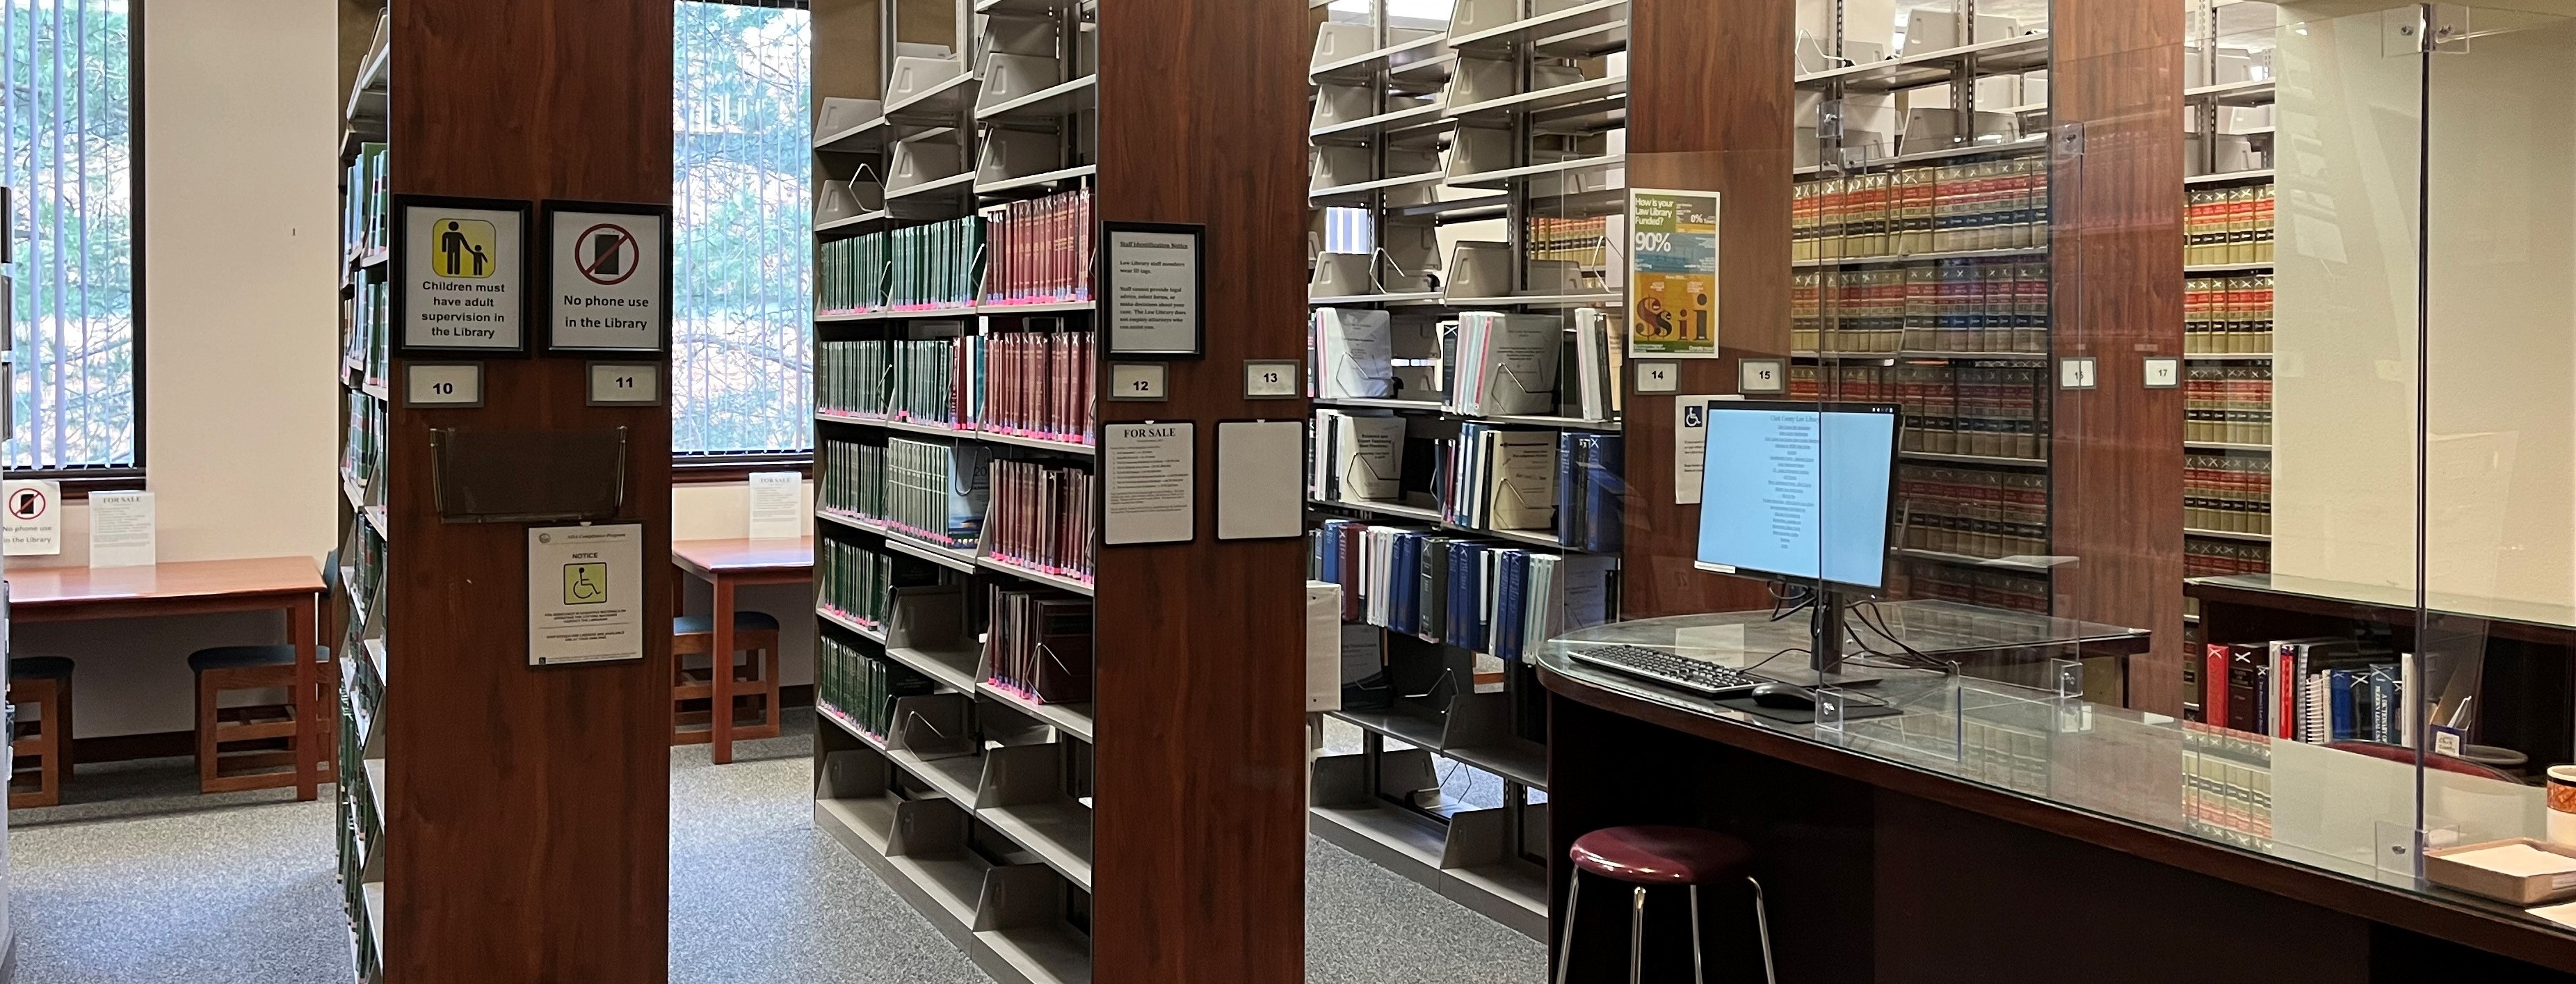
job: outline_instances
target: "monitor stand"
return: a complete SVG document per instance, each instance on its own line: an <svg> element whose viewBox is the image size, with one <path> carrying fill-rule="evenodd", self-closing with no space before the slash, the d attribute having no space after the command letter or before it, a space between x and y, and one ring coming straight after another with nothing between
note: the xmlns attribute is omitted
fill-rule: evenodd
<svg viewBox="0 0 2576 984"><path fill-rule="evenodd" d="M1847 625L1849 600L1843 592L1830 586L1820 584L1816 586L1817 598L1811 618L1810 665L1816 685L1849 688L1867 687L1881 682L1882 678L1845 672L1846 662L1841 645L1848 636Z"/></svg>

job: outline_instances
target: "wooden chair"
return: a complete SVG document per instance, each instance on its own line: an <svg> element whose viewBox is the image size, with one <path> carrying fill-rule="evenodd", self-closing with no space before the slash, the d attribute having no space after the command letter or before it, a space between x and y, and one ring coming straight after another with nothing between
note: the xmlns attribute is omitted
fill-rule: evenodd
<svg viewBox="0 0 2576 984"><path fill-rule="evenodd" d="M336 752L336 741L324 741L319 751L298 748L294 686L296 650L290 645L212 647L189 655L188 662L196 677L195 735L201 794L295 786L295 754L310 753L329 758ZM224 693L270 690L284 692L283 702L222 706ZM225 745L260 744L226 752Z"/></svg>
<svg viewBox="0 0 2576 984"><path fill-rule="evenodd" d="M15 733L11 735L11 748L15 761L8 800L11 809L59 805L62 784L70 775L73 757L72 704L72 660L62 657L28 657L9 660L8 700L18 708ZM22 792L18 776L31 770L35 773L34 789ZM32 770L27 762L36 760ZM34 710L34 721L27 715Z"/></svg>
<svg viewBox="0 0 2576 984"><path fill-rule="evenodd" d="M719 659L713 652L713 621L711 616L685 616L674 619L674 671L672 744L676 745L710 743L715 712L733 711L733 738L738 740L777 737L782 735L779 684L779 622L774 616L754 611L736 611L734 617L732 645L736 653L745 654L738 663L731 653ZM733 673L733 708L713 708L713 673L720 664ZM757 716L747 722L739 712L744 703L757 700ZM691 667L689 656L707 656L705 667Z"/></svg>

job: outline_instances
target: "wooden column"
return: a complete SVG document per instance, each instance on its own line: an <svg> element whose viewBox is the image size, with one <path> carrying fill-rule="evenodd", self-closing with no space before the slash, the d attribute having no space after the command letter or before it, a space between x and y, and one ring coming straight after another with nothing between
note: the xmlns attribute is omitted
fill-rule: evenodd
<svg viewBox="0 0 2576 984"><path fill-rule="evenodd" d="M1725 359L1680 361L1680 394L1709 395L1737 392L1738 358L1786 358L1790 348L1791 179L1794 135L1792 88L1796 0L1752 0L1715 9L1702 0L1636 0L1631 4L1629 179L1632 187L1721 192L1718 335ZM1674 505L1673 398L1638 393L1627 379L1625 446L1628 487L1620 614L1629 619L1768 607L1760 582L1695 570L1698 508Z"/></svg>
<svg viewBox="0 0 2576 984"><path fill-rule="evenodd" d="M2181 712L2183 390L2144 387L2144 360L2182 355L2183 73L2184 8L2167 0L2085 0L2054 5L2050 106L2059 136L2051 166L2054 355L2096 359L2097 389L2054 391L2050 553L2077 559L2055 569L2053 614L2152 630L2155 649L2132 665L2130 705L2169 714ZM2080 154L2066 142L2070 126L2081 134Z"/></svg>
<svg viewBox="0 0 2576 984"><path fill-rule="evenodd" d="M666 408L588 408L582 359L506 357L485 360L485 405L478 409L416 410L402 407L402 362L396 362L390 431L389 659L397 682L389 688L386 979L391 984L586 982L660 984L667 976L669 644L669 523L669 416ZM672 190L672 2L664 0L395 0L392 13L391 166L393 192L542 201L549 198L668 204ZM431 496L430 429L514 431L626 428L626 522L644 523L648 656L644 661L539 669L526 663L525 524L451 524L440 521ZM532 296L527 331L539 339L543 297ZM532 215L525 246L542 251L544 236Z"/></svg>
<svg viewBox="0 0 2576 984"><path fill-rule="evenodd" d="M1166 403L1104 403L1103 421L1184 420L1197 422L1196 540L1188 544L1102 548L1097 579L1097 745L1093 980L1294 984L1303 980L1304 802L1303 541L1215 539L1217 421L1304 419L1304 400L1243 400L1244 359L1303 359L1306 279L1303 122L1307 114L1308 7L1302 0L1124 0L1101 6L1098 214L1103 221L1205 224L1206 358L1171 363Z"/></svg>

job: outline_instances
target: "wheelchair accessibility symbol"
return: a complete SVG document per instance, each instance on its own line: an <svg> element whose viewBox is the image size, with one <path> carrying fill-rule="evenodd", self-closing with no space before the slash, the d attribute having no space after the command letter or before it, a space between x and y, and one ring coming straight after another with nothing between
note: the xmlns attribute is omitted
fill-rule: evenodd
<svg viewBox="0 0 2576 984"><path fill-rule="evenodd" d="M604 563L577 563L564 565L563 570L564 587L563 600L564 605L586 605L605 604L608 599L607 573L608 565Z"/></svg>

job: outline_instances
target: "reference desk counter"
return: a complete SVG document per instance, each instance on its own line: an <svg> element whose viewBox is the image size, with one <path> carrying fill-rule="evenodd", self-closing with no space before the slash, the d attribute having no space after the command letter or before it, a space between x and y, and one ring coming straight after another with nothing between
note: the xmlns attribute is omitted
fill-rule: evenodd
<svg viewBox="0 0 2576 984"><path fill-rule="evenodd" d="M1880 683L1846 691L1839 727L1799 713L1706 698L1572 659L1568 651L1607 645L1644 646L1758 671L1788 681L1808 671L1771 636L1806 626L1762 611L1609 623L1552 641L1534 659L1548 694L1551 948L1563 940L1569 846L1585 832L1628 824L1675 824L1727 831L1754 845L1781 979L1805 982L2114 981L2270 983L2453 980L2575 981L2576 936L2508 906L2421 883L2414 874L2419 774L2414 764L2199 725L2075 697L2067 662L2144 651L2144 632L1996 611L1984 627L2015 633L2014 663L1957 672L1942 648L1977 649L1948 618L1921 618L1926 601L1891 604L1851 636L1899 656L1855 658ZM1749 890L1703 897L1711 980L1760 979ZM2540 807L2539 789L2432 772L2420 780L2430 812L2519 817ZM1620 980L1627 974L1628 906L1586 904L1575 931L1573 980ZM1679 896L1647 901L1647 979L1689 979L1689 908ZM1908 630L1950 624L1954 638Z"/></svg>

